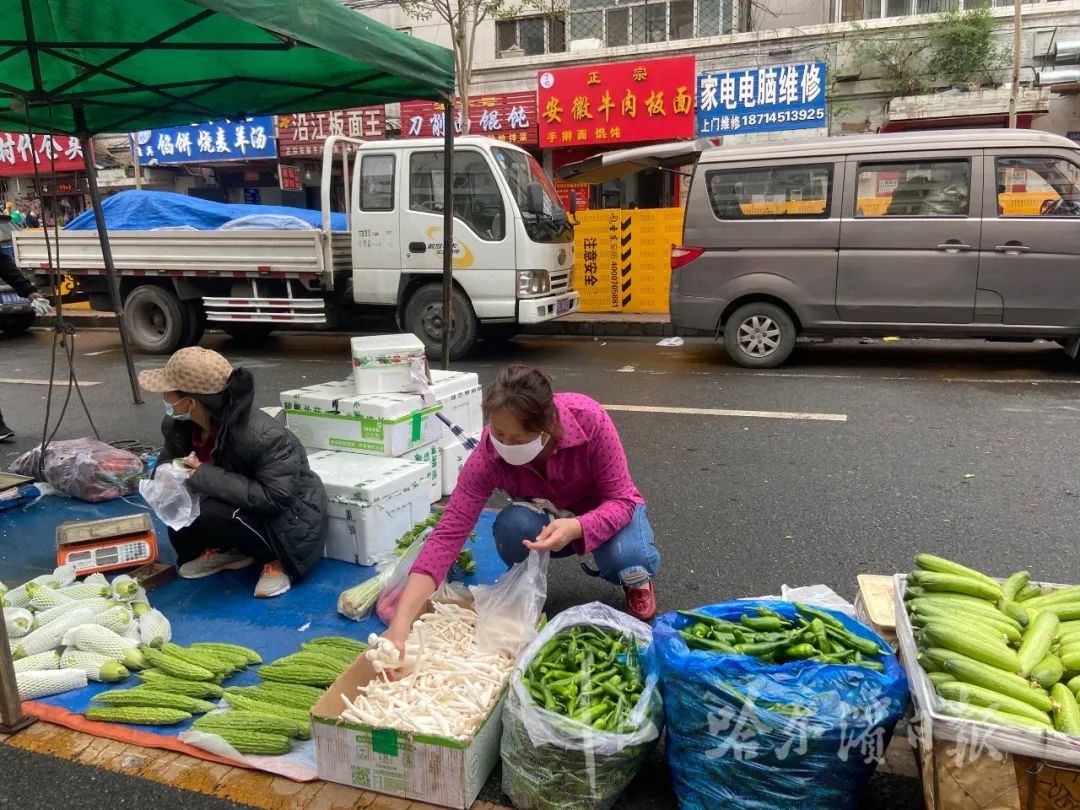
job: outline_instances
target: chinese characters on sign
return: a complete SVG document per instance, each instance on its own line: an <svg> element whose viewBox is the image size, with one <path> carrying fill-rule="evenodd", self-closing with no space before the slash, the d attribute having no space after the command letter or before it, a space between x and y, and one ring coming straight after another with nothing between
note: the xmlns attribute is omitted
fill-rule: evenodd
<svg viewBox="0 0 1080 810"><path fill-rule="evenodd" d="M542 71L538 78L539 89L540 141L544 147L655 141L694 137L694 119L695 57L689 56Z"/></svg>
<svg viewBox="0 0 1080 810"><path fill-rule="evenodd" d="M537 126L538 122L536 96L533 92L509 93L469 96L470 135L485 136L524 146L534 146L539 143ZM403 138L434 137L444 137L444 112L442 103L427 101L401 102L401 134ZM460 107L457 111L456 134L460 134L462 129Z"/></svg>
<svg viewBox="0 0 1080 810"><path fill-rule="evenodd" d="M555 180L556 191L562 203L565 210L569 212L570 208L570 195L575 193L576 199L576 210L579 212L589 210L590 198L590 185L582 183L571 183Z"/></svg>
<svg viewBox="0 0 1080 810"><path fill-rule="evenodd" d="M139 131L131 135L132 149L137 150L140 161L147 165L159 165L195 162L240 160L276 157L276 142L272 117L265 116L233 120L228 119L178 127Z"/></svg>
<svg viewBox="0 0 1080 810"><path fill-rule="evenodd" d="M58 171L78 171L86 168L81 144L77 138L66 136L31 135L26 133L0 132L0 176L11 176L35 173L35 162L38 173L51 172L54 167Z"/></svg>
<svg viewBox="0 0 1080 810"><path fill-rule="evenodd" d="M278 138L278 153L280 157L322 157L326 138L335 135L342 135L367 141L385 139L385 108L381 106L359 108L312 113L300 113L277 116Z"/></svg>
<svg viewBox="0 0 1080 810"><path fill-rule="evenodd" d="M697 128L699 136L712 137L723 135L819 128L827 126L826 103L827 91L825 62L816 62L732 71L699 76L697 86Z"/></svg>
<svg viewBox="0 0 1080 810"><path fill-rule="evenodd" d="M280 190L289 191L300 191L303 189L299 167L279 164L278 171Z"/></svg>

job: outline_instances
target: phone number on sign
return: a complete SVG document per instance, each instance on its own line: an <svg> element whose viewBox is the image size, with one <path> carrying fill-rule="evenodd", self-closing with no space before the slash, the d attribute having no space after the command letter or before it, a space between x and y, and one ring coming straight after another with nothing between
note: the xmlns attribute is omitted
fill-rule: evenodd
<svg viewBox="0 0 1080 810"><path fill-rule="evenodd" d="M821 120L825 120L825 109L802 109L756 114L745 114L741 115L743 127L750 127L783 123L801 122Z"/></svg>

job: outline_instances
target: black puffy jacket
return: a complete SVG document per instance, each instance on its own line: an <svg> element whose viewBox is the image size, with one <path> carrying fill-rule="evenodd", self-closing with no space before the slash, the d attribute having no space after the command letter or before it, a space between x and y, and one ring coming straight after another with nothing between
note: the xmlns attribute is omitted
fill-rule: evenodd
<svg viewBox="0 0 1080 810"><path fill-rule="evenodd" d="M297 438L281 424L254 406L253 388L249 371L240 368L234 372L225 406L219 417L220 428L213 452L214 465L201 465L189 480L190 489L206 497L213 497L261 518L269 531L269 539L286 572L295 581L303 578L322 557L327 523L327 497L321 479L309 469L305 450ZM165 417L162 426L165 443L157 463L169 463L172 459L185 457L192 452L192 423Z"/></svg>

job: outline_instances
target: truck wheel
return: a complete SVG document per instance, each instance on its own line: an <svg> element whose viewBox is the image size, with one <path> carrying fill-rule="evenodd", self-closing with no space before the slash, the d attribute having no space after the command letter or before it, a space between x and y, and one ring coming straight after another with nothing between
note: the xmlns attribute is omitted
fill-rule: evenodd
<svg viewBox="0 0 1080 810"><path fill-rule="evenodd" d="M254 322L253 323L221 322L219 326L229 336L241 342L252 343L265 339L274 331L274 326L270 324Z"/></svg>
<svg viewBox="0 0 1080 810"><path fill-rule="evenodd" d="M786 311L776 305L764 302L755 302L740 307L729 317L724 326L724 343L726 351L736 364L750 368L772 368L778 366L788 358L794 347L796 336L796 328L792 319Z"/></svg>
<svg viewBox="0 0 1080 810"><path fill-rule="evenodd" d="M187 313L182 303L172 291L152 285L142 285L133 290L125 302L123 312L124 322L132 342L141 351L152 354L170 354L183 345L183 339L189 328Z"/></svg>
<svg viewBox="0 0 1080 810"><path fill-rule="evenodd" d="M189 300L181 303L186 311L188 326L182 340L182 346L197 346L204 335L207 321L201 300Z"/></svg>
<svg viewBox="0 0 1080 810"><path fill-rule="evenodd" d="M13 315L4 317L0 322L0 328L5 334L13 336L25 333L35 322L35 313L20 313Z"/></svg>
<svg viewBox="0 0 1080 810"><path fill-rule="evenodd" d="M409 300L404 311L404 326L424 343L427 356L432 359L441 359L443 331L443 291L440 284L428 284L418 289ZM469 300L459 289L453 288L452 295L453 324L450 351L452 361L459 359L468 353L476 342L478 331L478 321Z"/></svg>

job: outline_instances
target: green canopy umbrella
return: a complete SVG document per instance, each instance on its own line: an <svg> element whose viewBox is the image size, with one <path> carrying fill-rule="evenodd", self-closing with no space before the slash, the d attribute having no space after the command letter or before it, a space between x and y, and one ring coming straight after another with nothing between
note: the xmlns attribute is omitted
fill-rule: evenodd
<svg viewBox="0 0 1080 810"><path fill-rule="evenodd" d="M381 25L332 0L9 0L0 28L0 129L70 134L84 138L89 148L92 134L138 130L216 118L340 108L417 99L445 99L448 120L453 97L454 73L452 52ZM119 287L108 244L92 157L87 158L87 176L134 397L140 400L121 310ZM452 249L444 250L444 302L449 300ZM452 205L444 206L444 239L452 246ZM451 169L453 126L447 126L446 162Z"/></svg>

